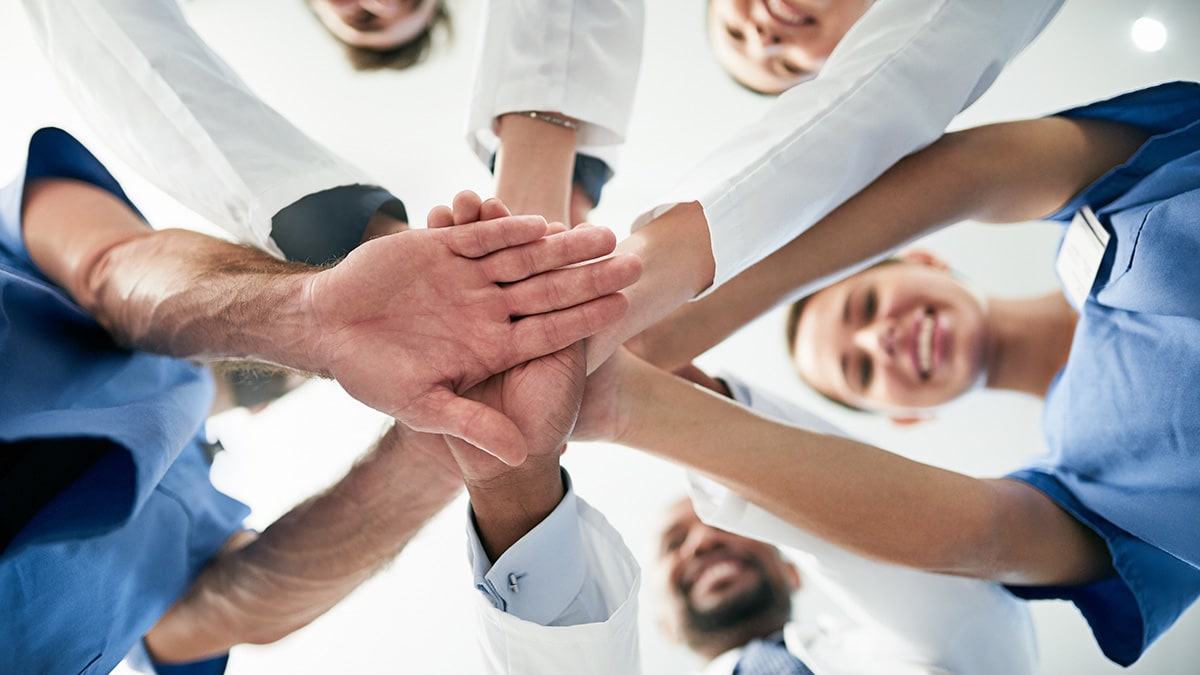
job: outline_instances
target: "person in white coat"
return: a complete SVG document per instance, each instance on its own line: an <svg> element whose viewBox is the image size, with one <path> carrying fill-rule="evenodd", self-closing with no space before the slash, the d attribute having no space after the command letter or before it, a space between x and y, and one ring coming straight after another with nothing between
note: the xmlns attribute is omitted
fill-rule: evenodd
<svg viewBox="0 0 1200 675"><path fill-rule="evenodd" d="M630 292L631 310L622 322L589 341L589 368L596 368L615 348L699 294L718 287L800 234L906 155L940 137L950 120L989 87L1006 64L1042 31L1061 5L1061 0L1024 0L1002 4L985 0L879 0L870 6L829 55L817 76L779 96L766 115L731 134L674 189L636 218L633 233L620 247L643 256L646 273ZM594 0L508 0L488 4L468 125L468 141L485 162L496 156L498 194L504 184L524 184L536 192L535 179L553 165L566 172L576 148L614 145L624 140L632 109L643 36L643 3ZM534 147L545 162L543 166L525 156ZM523 212L521 203L505 198L514 212ZM649 344L639 353L657 362ZM698 353L712 344L687 346Z"/></svg>
<svg viewBox="0 0 1200 675"><path fill-rule="evenodd" d="M945 673L995 675L1037 672L1037 652L1028 608L998 585L977 580L931 574L867 560L801 530L707 479L694 475L691 488L695 512L686 500L669 509L661 533L657 569L665 591L669 637L683 640L706 664L705 675L735 673L746 643L781 632L785 649L814 673ZM641 673L637 635L639 567L620 536L601 514L574 493L568 476L557 472L558 451L544 452L549 489L531 489L530 474L509 470L490 473L489 491L468 477L472 520L468 529L470 557L480 598L476 606L487 673ZM733 379L725 379L731 397L761 414L823 429L832 428L802 410ZM791 616L790 596L802 581L825 591L846 615L838 624ZM771 545L788 546L800 563L797 571ZM457 458L472 463L470 455L459 448ZM549 495L541 510L527 507Z"/></svg>

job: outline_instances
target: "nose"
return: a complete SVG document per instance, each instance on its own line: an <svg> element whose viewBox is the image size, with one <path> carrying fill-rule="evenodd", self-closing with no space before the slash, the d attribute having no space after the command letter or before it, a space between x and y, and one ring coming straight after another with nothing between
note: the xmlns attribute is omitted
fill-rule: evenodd
<svg viewBox="0 0 1200 675"><path fill-rule="evenodd" d="M703 524L696 524L690 529L682 547L682 552L684 559L690 559L702 556L724 547L721 531L715 529Z"/></svg>
<svg viewBox="0 0 1200 675"><path fill-rule="evenodd" d="M862 326L855 331L853 337L854 344L865 352L877 358L890 358L895 356L897 351L897 328L895 322L887 319L878 319Z"/></svg>

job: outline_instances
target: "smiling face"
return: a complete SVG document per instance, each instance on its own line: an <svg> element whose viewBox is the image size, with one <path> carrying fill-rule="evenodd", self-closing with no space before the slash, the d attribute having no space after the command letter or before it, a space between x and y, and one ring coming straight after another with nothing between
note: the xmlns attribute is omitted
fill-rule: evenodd
<svg viewBox="0 0 1200 675"><path fill-rule="evenodd" d="M800 585L796 567L783 558L774 546L707 526L699 520L686 498L669 508L660 538L659 561L668 608L664 621L668 631L699 653L719 653L727 648L779 630L791 616L791 593Z"/></svg>
<svg viewBox="0 0 1200 675"><path fill-rule="evenodd" d="M372 50L383 51L394 49L411 41L423 34L435 15L438 5L437 0L309 0L310 6L327 29L337 38L348 45Z"/></svg>
<svg viewBox="0 0 1200 675"><path fill-rule="evenodd" d="M792 355L801 375L820 393L852 406L903 416L910 412L948 402L970 389L984 372L986 363L987 326L983 304L940 261L919 252L897 262L875 266L810 296L800 316Z"/></svg>
<svg viewBox="0 0 1200 675"><path fill-rule="evenodd" d="M874 0L710 0L708 23L710 43L719 62L738 81L749 88L767 94L778 94L815 75L831 52L850 28L865 12Z"/></svg>

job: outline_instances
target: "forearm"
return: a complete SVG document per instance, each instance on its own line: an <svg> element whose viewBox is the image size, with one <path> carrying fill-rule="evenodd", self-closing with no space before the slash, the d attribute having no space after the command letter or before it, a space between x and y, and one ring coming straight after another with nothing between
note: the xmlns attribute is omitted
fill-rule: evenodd
<svg viewBox="0 0 1200 675"><path fill-rule="evenodd" d="M205 569L184 598L175 604L146 637L146 644L157 660L170 662L194 660L219 654L240 643L264 643L274 641L305 625L329 609L382 566L392 559L432 516L452 500L461 488L461 481L447 457L439 459L436 453L445 453L444 445L425 452L415 446L419 443L442 443L441 437L420 435L397 426L392 428L350 473L326 493L304 502L267 528L254 542L238 550L220 554Z"/></svg>
<svg viewBox="0 0 1200 675"><path fill-rule="evenodd" d="M512 213L541 215L549 221L568 223L577 131L544 121L519 115L503 115L498 120L500 147L495 161L496 195L508 206Z"/></svg>
<svg viewBox="0 0 1200 675"><path fill-rule="evenodd" d="M1106 555L1084 528L1027 485L1001 480L981 480L921 464L849 439L813 433L768 420L744 408L649 367L643 367L625 389L633 395L624 406L631 416L620 441L710 475L737 493L791 523L861 555L919 569L1015 583L1072 583L1098 578L1107 572Z"/></svg>
<svg viewBox="0 0 1200 675"><path fill-rule="evenodd" d="M551 456L530 458L520 467L507 472L483 484L467 484L476 531L490 560L494 561L547 517L561 501L565 491L559 467L558 454Z"/></svg>
<svg viewBox="0 0 1200 675"><path fill-rule="evenodd" d="M706 289L713 281L714 263L707 221L699 204L692 202L677 205L634 233L618 244L617 253L633 253L642 260L643 272L638 281L622 292L629 300L629 308L624 317L588 340L587 360L589 373L595 370L623 343L656 323Z"/></svg>

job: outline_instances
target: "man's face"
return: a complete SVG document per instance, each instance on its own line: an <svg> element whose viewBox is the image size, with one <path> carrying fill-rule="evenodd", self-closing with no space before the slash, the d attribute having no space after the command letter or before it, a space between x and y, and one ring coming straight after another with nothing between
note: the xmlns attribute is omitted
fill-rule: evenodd
<svg viewBox="0 0 1200 675"><path fill-rule="evenodd" d="M791 593L800 585L796 568L785 560L773 546L707 526L698 519L689 500L684 499L670 508L660 537L659 562L668 607L666 620L668 630L694 648L705 645L711 634L734 632L745 629L749 635L764 634L777 630L789 619L791 611Z"/></svg>
<svg viewBox="0 0 1200 675"><path fill-rule="evenodd" d="M849 29L865 12L874 0L710 0L708 23L710 42L718 61L737 80L751 89L768 94L778 94L815 75L826 59Z"/></svg>
<svg viewBox="0 0 1200 675"><path fill-rule="evenodd" d="M340 40L351 46L380 51L387 51L408 43L421 34L429 24L436 12L437 0L308 0L314 12L329 31Z"/></svg>
<svg viewBox="0 0 1200 675"><path fill-rule="evenodd" d="M856 407L902 416L919 409L947 402L967 391L985 371L988 333L985 313L981 302L938 261L921 258L873 267L814 294L805 306L797 326L794 359L801 376L822 394Z"/></svg>

